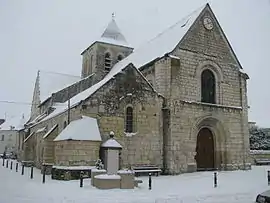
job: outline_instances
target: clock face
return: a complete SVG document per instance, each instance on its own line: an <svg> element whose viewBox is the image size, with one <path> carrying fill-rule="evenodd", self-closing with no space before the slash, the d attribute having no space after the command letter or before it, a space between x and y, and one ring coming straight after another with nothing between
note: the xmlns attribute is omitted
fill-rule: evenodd
<svg viewBox="0 0 270 203"><path fill-rule="evenodd" d="M209 30L211 30L213 28L213 24L211 19L209 17L205 17L203 21L204 27Z"/></svg>

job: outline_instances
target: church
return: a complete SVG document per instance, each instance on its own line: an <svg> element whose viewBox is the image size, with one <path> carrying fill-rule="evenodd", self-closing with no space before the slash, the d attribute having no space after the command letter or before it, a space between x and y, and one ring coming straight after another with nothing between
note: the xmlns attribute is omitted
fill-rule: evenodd
<svg viewBox="0 0 270 203"><path fill-rule="evenodd" d="M103 157L99 147L108 139L111 130L115 135L115 139L121 144L122 148L119 158L119 164L120 168L138 165L155 165L161 168L164 174L177 174L181 173L215 169L226 170L249 169L249 144L247 90L248 75L245 73L209 4L206 4L170 27L160 34L137 49L132 49L119 29L114 16L101 37L93 43L82 52L82 64L81 77L41 71L38 72L35 84L30 118L21 137L20 160L33 161L36 167L40 168L43 163L51 163L58 166L80 166L93 165L98 158Z"/></svg>

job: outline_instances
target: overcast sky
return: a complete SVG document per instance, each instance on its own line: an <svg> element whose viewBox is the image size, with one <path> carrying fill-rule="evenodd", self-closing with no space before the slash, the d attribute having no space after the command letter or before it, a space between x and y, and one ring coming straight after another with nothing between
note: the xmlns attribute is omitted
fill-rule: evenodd
<svg viewBox="0 0 270 203"><path fill-rule="evenodd" d="M111 18L111 13L115 12L118 25L128 41L135 48L152 38L159 33L208 1L204 0L107 0L100 1L88 0L23 0L0 0L0 85L1 89L0 96L0 101L9 101L19 102L15 104L0 103L0 117L4 117L5 111L9 117L17 114L28 113L30 106L26 104L31 102L35 79L38 69L76 75L80 75L81 69L81 58L80 53L87 47L103 32ZM250 109L249 120L255 121L261 126L270 127L270 81L269 77L270 69L269 61L270 55L270 0L212 0L210 4L238 57L245 71L249 74L248 91Z"/></svg>

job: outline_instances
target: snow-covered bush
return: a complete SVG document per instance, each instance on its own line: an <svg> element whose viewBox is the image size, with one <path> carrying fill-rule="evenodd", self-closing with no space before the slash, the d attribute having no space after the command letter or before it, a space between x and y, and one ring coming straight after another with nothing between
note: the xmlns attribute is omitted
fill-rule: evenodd
<svg viewBox="0 0 270 203"><path fill-rule="evenodd" d="M270 129L268 128L251 127L249 131L250 135L250 149L253 150L270 150Z"/></svg>

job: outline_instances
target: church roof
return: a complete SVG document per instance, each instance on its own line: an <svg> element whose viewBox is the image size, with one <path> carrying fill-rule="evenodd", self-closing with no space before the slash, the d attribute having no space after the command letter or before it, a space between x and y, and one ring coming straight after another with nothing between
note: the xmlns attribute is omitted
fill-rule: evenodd
<svg viewBox="0 0 270 203"><path fill-rule="evenodd" d="M55 141L70 140L74 140L101 141L101 137L97 121L95 118L88 117L86 116L82 116L82 118L73 121L53 140Z"/></svg>
<svg viewBox="0 0 270 203"><path fill-rule="evenodd" d="M119 28L113 14L113 16L111 20L107 26L103 33L100 37L86 49L80 54L82 54L90 47L96 42L98 42L110 44L116 45L118 46L131 47L128 43L126 39Z"/></svg>
<svg viewBox="0 0 270 203"><path fill-rule="evenodd" d="M41 103L45 101L47 99L54 93L61 90L66 87L72 84L81 80L81 77L77 76L52 72L42 71L40 71L38 72L37 81L39 85L39 94Z"/></svg>
<svg viewBox="0 0 270 203"><path fill-rule="evenodd" d="M127 42L124 36L121 32L114 18L114 16L112 19L105 30L101 37L102 38L107 38L122 42Z"/></svg>
<svg viewBox="0 0 270 203"><path fill-rule="evenodd" d="M70 99L70 103L71 107L78 105L82 101L88 98L109 81L117 74L130 64L132 64L138 69L144 65L160 57L161 58L167 53L171 52L177 45L187 32L197 18L205 7L205 5L196 10L189 15L170 27L166 30L158 35L153 39L141 47L137 49L127 57L122 60L114 65L111 70L101 81L90 87L84 91L75 96ZM55 108L54 112L50 115L44 118L42 121L46 120L52 117L51 115L55 116L67 110L67 102ZM113 23L109 23L108 28L109 26L108 32L115 29L115 34L118 33L114 19L112 19ZM144 77L140 71L137 72L140 74L144 79ZM105 34L105 36L109 36L109 34Z"/></svg>
<svg viewBox="0 0 270 203"><path fill-rule="evenodd" d="M179 42L180 42L185 35L204 9L210 5L206 4L193 12L184 18L173 25L163 32L158 35L153 39L149 41L141 47L137 49L127 57L122 60L114 65L109 73L99 82L82 92L70 99L71 107L76 106L79 102L84 100L88 98L109 81L117 74L123 70L126 67L131 64L134 64L131 66L138 69L154 60L164 57L165 54L168 54L174 50ZM140 71L138 71L141 75L144 79L144 77ZM65 106L63 110L62 108L62 112L66 110ZM58 111L60 115L61 107Z"/></svg>
<svg viewBox="0 0 270 203"><path fill-rule="evenodd" d="M205 7L204 5L173 25L171 26L151 40L146 43L137 49L127 57L118 63L112 68L111 72L117 73L118 72L129 63L133 63L135 67L139 68L154 60L158 58L162 58L166 54L173 51L177 45L185 35Z"/></svg>

